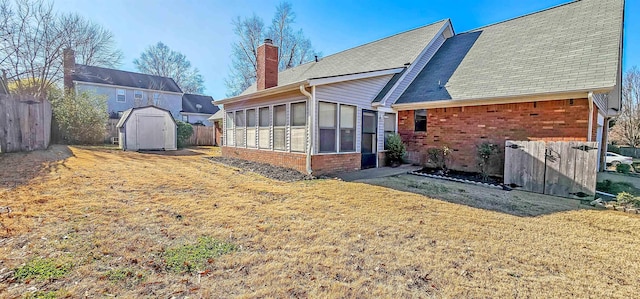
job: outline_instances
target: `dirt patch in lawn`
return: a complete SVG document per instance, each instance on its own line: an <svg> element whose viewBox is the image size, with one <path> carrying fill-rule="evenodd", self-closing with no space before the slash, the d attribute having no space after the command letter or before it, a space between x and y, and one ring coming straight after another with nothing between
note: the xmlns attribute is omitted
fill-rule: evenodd
<svg viewBox="0 0 640 299"><path fill-rule="evenodd" d="M377 179L363 180L361 182L419 194L457 204L519 216L536 216L566 211L586 209L593 209L588 205L582 204L577 200L556 197L515 190L508 191L468 184L436 179L407 174Z"/></svg>
<svg viewBox="0 0 640 299"><path fill-rule="evenodd" d="M53 145L47 150L40 150L31 152L7 153L0 153L0 190L14 188L20 185L27 183L44 175L51 171L55 171L55 168L65 167L65 162L57 163L63 161L73 155L71 151L67 146L61 145ZM3 204L0 201L0 206Z"/></svg>
<svg viewBox="0 0 640 299"><path fill-rule="evenodd" d="M464 191L469 202L492 189L433 184L417 187L430 190L429 196L368 184L319 179L285 183L203 159L220 154L217 148L198 149L202 156L162 156L95 148L70 147L72 156L54 163L35 180L30 180L10 189L0 189L0 205L13 207L10 215L0 214L0 298L19 298L28 293L67 298L299 298L635 298L640 280L640 263L635 263L640 247L640 217L620 212L585 209L558 209L533 217L523 217L434 199ZM66 270L47 279L25 278L20 269L39 276L52 265ZM25 158L37 160L37 153L28 153ZM170 265L188 266L187 270L174 268Z"/></svg>
<svg viewBox="0 0 640 299"><path fill-rule="evenodd" d="M290 182L313 179L315 178L309 175L303 174L295 170L287 168L275 166L269 164L225 157L217 156L215 157L207 157L212 161L238 168L239 172L249 171L257 173L268 178L286 182Z"/></svg>

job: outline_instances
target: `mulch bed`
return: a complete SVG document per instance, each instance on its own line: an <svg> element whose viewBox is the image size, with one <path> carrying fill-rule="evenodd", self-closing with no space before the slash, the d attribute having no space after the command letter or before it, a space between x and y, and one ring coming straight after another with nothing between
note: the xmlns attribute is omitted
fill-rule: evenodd
<svg viewBox="0 0 640 299"><path fill-rule="evenodd" d="M490 176L484 179L480 173L449 170L446 172L440 169L436 168L424 167L423 169L413 172L414 174L432 177L467 183L471 183L489 186L499 188L506 190L510 190L510 188L503 185L502 178L494 176Z"/></svg>
<svg viewBox="0 0 640 299"><path fill-rule="evenodd" d="M316 179L313 176L301 173L295 170L287 168L275 166L269 164L250 161L233 158L223 157L208 157L210 160L247 171L255 172L268 178L286 182L291 182L305 180Z"/></svg>

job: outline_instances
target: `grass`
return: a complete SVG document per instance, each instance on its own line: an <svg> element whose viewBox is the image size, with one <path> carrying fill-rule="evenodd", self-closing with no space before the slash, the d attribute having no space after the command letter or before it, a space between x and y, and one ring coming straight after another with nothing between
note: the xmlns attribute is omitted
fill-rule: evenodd
<svg viewBox="0 0 640 299"><path fill-rule="evenodd" d="M40 280L56 279L61 278L67 274L71 270L72 264L68 262L49 258L48 259L36 258L26 263L26 264L15 269L14 276L16 279L24 281L25 280L35 279Z"/></svg>
<svg viewBox="0 0 640 299"><path fill-rule="evenodd" d="M640 248L640 217L620 212L585 209L554 198L461 185L414 182L416 187L402 191L402 177L394 178L395 187L327 180L280 183L246 171L242 173L203 158L220 154L216 148L186 149L195 154L163 155L124 152L105 148L79 147L61 148L56 146L47 151L24 154L2 154L0 158L0 205L11 207L12 213L0 215L0 297L19 298L34 288L43 293L65 291L60 297L185 298L212 298L301 297L324 298L364 297L407 298L529 297L552 298L562 297L635 298L640 280L640 264L633 263ZM197 272L175 271L167 268L166 253L173 249L196 244L199 235L243 249L215 257ZM16 269L39 257L73 261L73 267L62 277L51 280L17 280L3 269ZM535 210L534 214L515 212L528 210ZM140 273L145 279L135 280Z"/></svg>
<svg viewBox="0 0 640 299"><path fill-rule="evenodd" d="M199 271L203 270L215 260L213 259L225 254L227 254L238 250L237 246L221 241L216 240L209 237L202 237L198 239L196 244L183 245L178 247L171 248L166 250L163 256L167 269L176 273Z"/></svg>

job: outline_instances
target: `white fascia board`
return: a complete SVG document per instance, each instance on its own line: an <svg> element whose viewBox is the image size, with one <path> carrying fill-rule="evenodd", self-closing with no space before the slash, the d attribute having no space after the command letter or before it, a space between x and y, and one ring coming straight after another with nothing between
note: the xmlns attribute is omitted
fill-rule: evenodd
<svg viewBox="0 0 640 299"><path fill-rule="evenodd" d="M143 91L159 93L164 93L178 95L182 96L184 94L182 93L151 89L140 88L136 87L124 86L109 84L96 83L83 81L76 81L74 80L73 82L75 86L80 85L91 85L107 87L115 88L120 89L141 90Z"/></svg>
<svg viewBox="0 0 640 299"><path fill-rule="evenodd" d="M449 32L453 33L451 22L449 19L438 32L416 58L407 69L403 75L398 79L394 85L387 93L384 98L378 102L378 105L386 105L386 103L389 98L398 87L406 78L406 77L416 66L416 62L420 60L427 52L438 38L441 35L449 28ZM434 57L439 49L433 53ZM424 67L429 63L427 62Z"/></svg>
<svg viewBox="0 0 640 299"><path fill-rule="evenodd" d="M278 86L262 90L248 94L244 95L240 95L233 97L213 101L213 105L219 105L252 99L254 99L262 97L290 91L299 90L299 86L303 84L307 86L309 81L305 80L296 82L292 83L286 85Z"/></svg>
<svg viewBox="0 0 640 299"><path fill-rule="evenodd" d="M387 75L394 74L401 72L405 68L403 67L396 68L376 71L361 73L345 75L323 78L311 79L308 81L310 86L316 86L330 84L347 81L370 78Z"/></svg>
<svg viewBox="0 0 640 299"><path fill-rule="evenodd" d="M213 116L213 114L207 113L188 112L185 112L181 111L180 113L184 115L188 115L201 116Z"/></svg>
<svg viewBox="0 0 640 299"><path fill-rule="evenodd" d="M393 108L381 107L377 107L376 110L380 112L391 113L396 113L396 110L392 109Z"/></svg>

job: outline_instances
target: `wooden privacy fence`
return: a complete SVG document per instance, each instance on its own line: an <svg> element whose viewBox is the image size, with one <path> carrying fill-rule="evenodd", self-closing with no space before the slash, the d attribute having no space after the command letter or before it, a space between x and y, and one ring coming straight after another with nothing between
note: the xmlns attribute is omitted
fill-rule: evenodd
<svg viewBox="0 0 640 299"><path fill-rule="evenodd" d="M24 151L29 151L47 148L50 142L51 134L51 127L52 111L51 104L45 100L40 101L32 97L13 97L8 95L0 94L0 153Z"/></svg>
<svg viewBox="0 0 640 299"><path fill-rule="evenodd" d="M215 129L214 127L198 126L193 126L193 133L189 139L186 142L187 145L208 146L215 145L215 140L214 135Z"/></svg>
<svg viewBox="0 0 640 299"><path fill-rule="evenodd" d="M515 188L538 193L571 198L593 198L595 194L598 152L598 144L594 142L555 142L533 141L506 141L505 158L504 183Z"/></svg>

